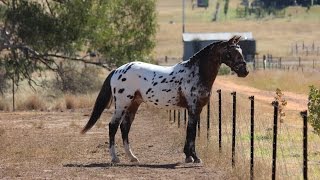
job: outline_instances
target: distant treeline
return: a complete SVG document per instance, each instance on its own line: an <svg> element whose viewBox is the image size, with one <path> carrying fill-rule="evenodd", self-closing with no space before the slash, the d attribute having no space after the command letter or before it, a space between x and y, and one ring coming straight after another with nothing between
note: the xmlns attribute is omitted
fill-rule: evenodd
<svg viewBox="0 0 320 180"><path fill-rule="evenodd" d="M284 8L288 6L301 5L299 6L309 7L313 5L318 5L320 4L320 0L254 0L251 4L251 6L258 6L266 8L273 8L280 9ZM245 4L248 4L248 0L243 0L244 5Z"/></svg>

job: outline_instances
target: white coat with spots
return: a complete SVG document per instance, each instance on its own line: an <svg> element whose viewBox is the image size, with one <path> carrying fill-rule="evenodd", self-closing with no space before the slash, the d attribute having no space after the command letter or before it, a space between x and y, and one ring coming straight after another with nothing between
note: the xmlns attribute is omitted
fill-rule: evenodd
<svg viewBox="0 0 320 180"><path fill-rule="evenodd" d="M239 41L240 37L232 37L229 41L213 43L201 50L188 60L170 67L166 67L140 62L132 62L124 65L111 72L105 81L98 96L91 116L88 122L82 131L83 134L90 129L99 118L103 111L113 100L115 105L115 111L109 126L109 145L112 162L116 163L120 161L116 155L114 138L120 124L120 128L126 153L132 162L137 162L138 160L132 152L130 148L128 135L134 118L139 106L143 102L157 107L173 109L174 108L186 108L188 111L188 118L187 135L184 150L186 157L185 162L201 162L196 153L195 148L196 125L200 119L200 114L203 106L208 102L213 83L218 73L221 63L226 64L241 77L245 77L248 73L241 49L237 44Z"/></svg>
<svg viewBox="0 0 320 180"><path fill-rule="evenodd" d="M197 66L186 68L187 62L182 62L170 67L166 67L139 62L133 62L122 66L115 70L114 74L111 79L111 87L113 90L113 94L115 101L115 109L129 107L135 95L139 94L136 100L158 107L165 108L181 108L181 98L182 96L186 98L187 104L193 104L201 90L197 85L199 78L195 73L199 71ZM202 95L208 96L209 91Z"/></svg>

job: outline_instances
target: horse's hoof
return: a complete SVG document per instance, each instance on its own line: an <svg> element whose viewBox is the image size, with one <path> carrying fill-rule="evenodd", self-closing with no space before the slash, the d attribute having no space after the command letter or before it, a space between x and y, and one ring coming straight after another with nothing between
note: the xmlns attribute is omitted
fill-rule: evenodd
<svg viewBox="0 0 320 180"><path fill-rule="evenodd" d="M140 161L135 157L132 157L130 161L135 163Z"/></svg>
<svg viewBox="0 0 320 180"><path fill-rule="evenodd" d="M198 159L194 160L194 163L202 163L202 161L199 157Z"/></svg>
<svg viewBox="0 0 320 180"><path fill-rule="evenodd" d="M185 160L185 163L192 163L193 162L193 158L190 156L189 158L188 156Z"/></svg>
<svg viewBox="0 0 320 180"><path fill-rule="evenodd" d="M119 158L113 158L111 162L112 163L120 163L120 162Z"/></svg>

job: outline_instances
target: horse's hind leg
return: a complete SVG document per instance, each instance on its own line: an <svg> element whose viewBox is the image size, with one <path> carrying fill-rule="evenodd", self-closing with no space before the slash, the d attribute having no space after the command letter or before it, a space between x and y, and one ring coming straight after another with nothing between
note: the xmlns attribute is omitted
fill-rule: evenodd
<svg viewBox="0 0 320 180"><path fill-rule="evenodd" d="M133 119L130 114L127 114L120 125L120 127L122 135L123 143L125 150L125 151L127 155L130 159L131 162L138 162L138 161L137 157L133 154L130 147L129 140L128 136L132 122Z"/></svg>
<svg viewBox="0 0 320 180"><path fill-rule="evenodd" d="M112 160L113 163L117 163L120 162L119 159L116 154L115 145L115 135L117 131L123 115L124 111L124 110L117 109L114 114L110 123L109 124L109 140L110 142L109 147L110 153Z"/></svg>
<svg viewBox="0 0 320 180"><path fill-rule="evenodd" d="M127 110L123 119L120 125L121 132L122 134L123 144L127 155L130 159L131 162L138 162L138 161L137 157L133 154L130 147L128 135L130 130L130 128L135 117L136 112L140 104L135 102L131 104Z"/></svg>

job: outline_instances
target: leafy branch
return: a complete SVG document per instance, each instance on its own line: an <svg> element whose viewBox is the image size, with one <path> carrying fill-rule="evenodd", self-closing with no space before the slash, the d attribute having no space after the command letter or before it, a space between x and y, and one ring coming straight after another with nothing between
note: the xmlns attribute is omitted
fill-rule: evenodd
<svg viewBox="0 0 320 180"><path fill-rule="evenodd" d="M309 113L308 117L308 121L310 122L312 127L313 127L316 134L320 135L320 90L313 86L310 86L309 96L308 109Z"/></svg>

